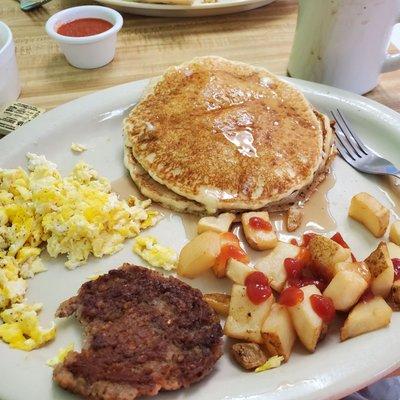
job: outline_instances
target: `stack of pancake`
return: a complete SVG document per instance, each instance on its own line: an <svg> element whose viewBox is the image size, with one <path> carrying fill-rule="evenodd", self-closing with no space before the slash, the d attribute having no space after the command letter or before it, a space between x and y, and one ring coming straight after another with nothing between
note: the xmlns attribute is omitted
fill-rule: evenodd
<svg viewBox="0 0 400 400"><path fill-rule="evenodd" d="M215 57L201 57L179 66L168 69L162 77L152 82L141 100L124 121L125 143L125 163L135 184L144 195L172 210L200 214L214 214L228 210L237 211L265 209L272 212L288 210L293 204L306 200L327 174L330 161L334 153L333 132L327 117L315 110L298 90L264 69Z"/></svg>

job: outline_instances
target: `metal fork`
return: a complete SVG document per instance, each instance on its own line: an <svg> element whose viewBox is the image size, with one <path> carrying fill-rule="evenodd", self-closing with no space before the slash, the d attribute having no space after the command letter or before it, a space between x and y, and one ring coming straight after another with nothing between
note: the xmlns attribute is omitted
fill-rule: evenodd
<svg viewBox="0 0 400 400"><path fill-rule="evenodd" d="M383 158L366 146L364 144L345 118L340 110L338 109L335 111L330 111L332 116L336 122L336 146L342 158L355 169L369 174L390 175L400 178L400 170L394 166L391 162Z"/></svg>
<svg viewBox="0 0 400 400"><path fill-rule="evenodd" d="M52 0L19 0L20 2L20 8L24 11L28 11L41 6L51 1Z"/></svg>

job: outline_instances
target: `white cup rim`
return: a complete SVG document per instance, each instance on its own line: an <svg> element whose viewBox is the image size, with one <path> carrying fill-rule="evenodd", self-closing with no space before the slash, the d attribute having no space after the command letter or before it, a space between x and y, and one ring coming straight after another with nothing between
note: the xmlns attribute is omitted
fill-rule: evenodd
<svg viewBox="0 0 400 400"><path fill-rule="evenodd" d="M5 43L0 49L0 58L1 60L4 55L4 54L11 45L13 40L13 36L11 31L10 29L4 22L0 21L0 30L2 26L3 27L7 34L7 38Z"/></svg>
<svg viewBox="0 0 400 400"><path fill-rule="evenodd" d="M123 24L123 19L120 13L110 8L101 6L91 5L86 6L78 6L65 9L55 14L48 19L45 26L47 34L54 39L59 42L70 44L86 44L96 42L104 39L118 32L121 28ZM96 11L100 11L109 15L114 21L113 26L108 30L98 34L89 36L79 37L73 37L61 35L56 31L56 24L63 21L64 23L72 21L67 17L73 13L74 13L75 17L74 19L79 19L79 11L88 11L86 10L93 11L93 18L96 18Z"/></svg>

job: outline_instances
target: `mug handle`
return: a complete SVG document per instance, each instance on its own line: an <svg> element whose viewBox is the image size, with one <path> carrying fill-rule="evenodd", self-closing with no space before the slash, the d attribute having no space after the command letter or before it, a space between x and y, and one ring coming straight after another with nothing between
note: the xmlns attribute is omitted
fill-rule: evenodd
<svg viewBox="0 0 400 400"><path fill-rule="evenodd" d="M396 54L387 54L382 66L382 71L383 73L392 71L400 69L400 53ZM400 22L400 16L398 16L396 24Z"/></svg>

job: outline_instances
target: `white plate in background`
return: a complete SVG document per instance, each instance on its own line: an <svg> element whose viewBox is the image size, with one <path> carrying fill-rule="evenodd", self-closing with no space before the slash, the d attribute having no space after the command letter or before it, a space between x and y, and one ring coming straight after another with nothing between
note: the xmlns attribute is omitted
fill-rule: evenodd
<svg viewBox="0 0 400 400"><path fill-rule="evenodd" d="M198 17L218 15L234 13L246 11L261 7L273 2L274 0L219 0L215 3L203 3L202 0L195 0L193 5L174 5L136 2L128 0L96 0L100 3L126 13L136 14L145 16L160 17Z"/></svg>

